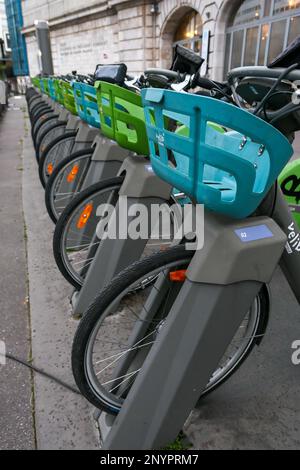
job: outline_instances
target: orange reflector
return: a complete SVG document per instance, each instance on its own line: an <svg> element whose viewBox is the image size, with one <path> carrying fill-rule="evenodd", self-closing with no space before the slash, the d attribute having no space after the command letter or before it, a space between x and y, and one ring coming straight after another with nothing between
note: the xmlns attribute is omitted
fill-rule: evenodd
<svg viewBox="0 0 300 470"><path fill-rule="evenodd" d="M47 170L47 171L50 176L53 172L53 165L51 162L49 165L48 163Z"/></svg>
<svg viewBox="0 0 300 470"><path fill-rule="evenodd" d="M176 282L184 282L186 278L186 270L177 270L179 271L170 272L169 275L170 280Z"/></svg>
<svg viewBox="0 0 300 470"><path fill-rule="evenodd" d="M75 178L78 173L79 169L79 165L77 164L75 164L72 169L69 173L67 177L67 182L69 183L73 182Z"/></svg>
<svg viewBox="0 0 300 470"><path fill-rule="evenodd" d="M85 208L83 210L81 214L77 223L77 228L80 229L84 228L91 214L93 209L93 205L91 204L87 204Z"/></svg>

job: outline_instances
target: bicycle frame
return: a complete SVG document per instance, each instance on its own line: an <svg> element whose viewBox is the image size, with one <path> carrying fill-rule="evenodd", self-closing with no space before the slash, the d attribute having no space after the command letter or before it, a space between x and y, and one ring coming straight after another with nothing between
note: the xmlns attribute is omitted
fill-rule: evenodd
<svg viewBox="0 0 300 470"><path fill-rule="evenodd" d="M206 213L205 224L205 245L203 249L196 252L188 268L186 280L165 322L158 338L151 350L116 419L104 413L100 414L99 423L105 449L150 449L159 448L166 445L175 439L196 403L258 293L264 284L270 282L277 265L280 264L296 297L300 302L300 246L299 242L300 236L292 227L296 227L284 198L278 188L272 218L263 215L242 220L232 220L216 214ZM148 299L145 311L152 315L151 306L155 306L156 296L161 294L155 294ZM132 334L136 338L139 329L144 327L141 321ZM163 281L160 277L156 282L156 287L161 287ZM120 365L126 370L126 361Z"/></svg>
<svg viewBox="0 0 300 470"><path fill-rule="evenodd" d="M118 146L118 144L102 135L98 132L94 140L91 145L92 153L83 171L77 175L71 183L64 177L60 183L59 190L58 192L56 188L55 196L63 196L63 199L68 197L68 195L74 195L96 183L116 176L124 160L129 156L131 152ZM80 235L78 239L80 241Z"/></svg>
<svg viewBox="0 0 300 470"><path fill-rule="evenodd" d="M75 292L72 299L73 309L74 316L82 315L88 307L91 301L104 286L119 272L127 266L140 258L148 241L147 239L130 240L131 238L111 240L109 238L102 240L95 254L93 252L93 261L89 269L83 285L79 292ZM155 175L153 171L149 171L149 162L146 158L130 156L124 162L119 171L118 175L126 175L120 191L118 195L127 197L128 209L137 204L143 204L148 210L148 214L151 214L151 204L160 204L170 200L172 189L170 185L164 182ZM119 219L119 205L117 204L115 212L108 224L114 225L115 221Z"/></svg>
<svg viewBox="0 0 300 470"><path fill-rule="evenodd" d="M108 179L117 175L120 168L125 159L131 154L131 152L120 147L116 142L109 139L102 135L98 131L98 135L95 138L92 146L94 150L91 159L88 169L84 177L81 187L82 191L93 184L103 180Z"/></svg>
<svg viewBox="0 0 300 470"><path fill-rule="evenodd" d="M300 304L300 235L299 230L280 188L278 188L276 198L274 209L273 218L285 233L287 237L287 243L284 252L280 261L280 266L299 304Z"/></svg>
<svg viewBox="0 0 300 470"><path fill-rule="evenodd" d="M82 121L77 117L70 115L66 126L64 132L72 131L76 133L76 135L70 146L66 147L64 150L64 152L59 154L59 159L57 163L61 161L70 154L87 148L91 146L95 138L98 134L99 130L90 126L86 123Z"/></svg>

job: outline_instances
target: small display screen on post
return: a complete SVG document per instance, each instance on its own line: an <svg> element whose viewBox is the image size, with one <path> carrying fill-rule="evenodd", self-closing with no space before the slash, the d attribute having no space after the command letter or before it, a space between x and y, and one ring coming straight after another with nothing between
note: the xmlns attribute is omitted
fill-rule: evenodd
<svg viewBox="0 0 300 470"><path fill-rule="evenodd" d="M236 234L243 243L246 243L273 237L274 235L271 231L267 226L268 225L258 225L256 226L246 227L239 229L235 230Z"/></svg>

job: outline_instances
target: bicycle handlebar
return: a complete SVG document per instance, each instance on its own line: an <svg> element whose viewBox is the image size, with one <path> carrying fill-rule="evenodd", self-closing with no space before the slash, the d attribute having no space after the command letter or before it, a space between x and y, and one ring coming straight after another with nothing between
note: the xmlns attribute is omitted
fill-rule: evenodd
<svg viewBox="0 0 300 470"><path fill-rule="evenodd" d="M146 75L162 75L168 78L173 79L179 79L177 78L181 75L177 72L166 69L152 68L153 69L148 69L143 73Z"/></svg>
<svg viewBox="0 0 300 470"><path fill-rule="evenodd" d="M270 68L262 66L255 66L251 67L241 67L231 70L228 74L228 84L233 85L234 80L238 78L252 77L263 78L271 78L278 79L285 70L284 68ZM285 80L295 81L300 79L300 70L296 69L289 73L285 78Z"/></svg>

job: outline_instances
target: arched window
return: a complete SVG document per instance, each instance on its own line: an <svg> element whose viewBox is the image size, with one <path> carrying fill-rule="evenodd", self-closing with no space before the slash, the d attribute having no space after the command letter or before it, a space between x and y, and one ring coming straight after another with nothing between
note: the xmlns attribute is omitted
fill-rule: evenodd
<svg viewBox="0 0 300 470"><path fill-rule="evenodd" d="M227 30L226 42L225 65L225 74L231 69L239 66L266 65L282 52L290 42L292 42L300 33L300 0L244 0L241 6L232 18Z"/></svg>
<svg viewBox="0 0 300 470"><path fill-rule="evenodd" d="M200 14L195 11L191 11L182 18L174 36L174 42L173 46L175 47L178 43L183 45L197 52L201 53L202 41L202 22Z"/></svg>

